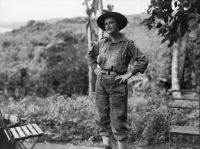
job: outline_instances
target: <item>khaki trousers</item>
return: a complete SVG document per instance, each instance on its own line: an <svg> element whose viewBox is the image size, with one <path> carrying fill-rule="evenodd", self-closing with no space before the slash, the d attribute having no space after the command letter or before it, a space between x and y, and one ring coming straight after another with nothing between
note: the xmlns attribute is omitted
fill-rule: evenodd
<svg viewBox="0 0 200 149"><path fill-rule="evenodd" d="M112 134L117 141L122 141L126 139L127 139L127 134L128 130L126 126L127 118L127 94L128 96L127 82L119 84L120 80L115 80L115 75L111 75L103 74L99 76L97 76L97 78L95 91L96 93L96 104L98 111L99 118L98 119L97 124L99 125L100 129L100 135L109 137Z"/></svg>

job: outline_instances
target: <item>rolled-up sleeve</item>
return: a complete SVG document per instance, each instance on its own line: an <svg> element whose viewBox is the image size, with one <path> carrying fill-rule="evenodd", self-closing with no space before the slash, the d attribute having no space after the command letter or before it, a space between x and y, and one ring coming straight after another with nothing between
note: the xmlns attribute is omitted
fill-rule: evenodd
<svg viewBox="0 0 200 149"><path fill-rule="evenodd" d="M133 69L130 71L134 74L137 74L135 73L139 72L143 74L147 67L148 63L148 58L141 52L139 48L136 47L133 41L131 41L130 43L129 41L128 48L128 52L130 56L131 57L137 62L134 65Z"/></svg>
<svg viewBox="0 0 200 149"><path fill-rule="evenodd" d="M94 44L91 50L89 50L88 55L88 60L90 67L91 65L91 67L93 71L96 67L97 69L97 58L99 51L99 44L97 43L98 44Z"/></svg>

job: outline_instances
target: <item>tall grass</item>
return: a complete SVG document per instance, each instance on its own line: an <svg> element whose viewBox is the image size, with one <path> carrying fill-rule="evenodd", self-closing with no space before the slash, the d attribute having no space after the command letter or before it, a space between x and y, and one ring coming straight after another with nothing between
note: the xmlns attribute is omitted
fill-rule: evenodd
<svg viewBox="0 0 200 149"><path fill-rule="evenodd" d="M41 128L45 131L45 135L44 140L51 142L62 142L60 143L83 141L88 140L92 136L98 139L98 129L95 123L95 120L97 115L95 105L92 100L87 96L71 96L73 97L61 96L56 95L44 99L37 97L33 97L29 96L20 101L10 100L2 100L1 108L4 113L12 113L17 114L21 117L25 117L28 122L34 122L40 125ZM147 98L142 96L140 97L130 97L129 101L128 114L128 126L130 130L129 137L129 142L138 141L144 143L164 141L166 137L167 127L167 120L166 109L163 103L163 99L155 98Z"/></svg>

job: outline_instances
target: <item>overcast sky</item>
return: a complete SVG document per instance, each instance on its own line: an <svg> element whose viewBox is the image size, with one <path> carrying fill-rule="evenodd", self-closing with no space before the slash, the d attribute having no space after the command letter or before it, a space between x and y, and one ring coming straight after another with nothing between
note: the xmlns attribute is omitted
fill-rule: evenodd
<svg viewBox="0 0 200 149"><path fill-rule="evenodd" d="M43 20L55 18L68 18L80 16L86 16L85 11L85 7L83 4L84 0L0 0L0 23L21 22L32 20ZM135 14L143 12L147 9L148 5L150 2L150 0L103 0L104 5L104 9L105 9L107 4L111 4L110 3L114 5L114 11L116 11L125 14Z"/></svg>

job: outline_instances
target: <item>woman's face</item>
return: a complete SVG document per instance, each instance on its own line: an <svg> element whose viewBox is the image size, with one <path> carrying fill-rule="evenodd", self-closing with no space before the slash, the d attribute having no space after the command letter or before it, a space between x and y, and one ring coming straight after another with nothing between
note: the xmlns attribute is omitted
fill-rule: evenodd
<svg viewBox="0 0 200 149"><path fill-rule="evenodd" d="M106 20L105 18L104 24L106 32L110 35L114 35L114 34L119 32L119 28L117 22L116 23L115 19L111 18L107 18Z"/></svg>

